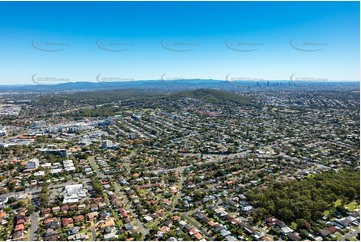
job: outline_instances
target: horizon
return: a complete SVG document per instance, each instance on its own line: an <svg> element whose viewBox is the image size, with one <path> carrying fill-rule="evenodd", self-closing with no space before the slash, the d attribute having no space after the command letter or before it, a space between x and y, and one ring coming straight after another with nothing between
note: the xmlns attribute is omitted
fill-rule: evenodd
<svg viewBox="0 0 361 242"><path fill-rule="evenodd" d="M145 80L210 79L228 81L228 74L230 79L253 80L292 80L292 76L302 79L336 81L342 80L356 82L360 81L359 2L353 2L0 2L0 33L3 37L0 41L0 62L4 70L0 76L0 85L21 85L36 84L35 77L56 84L70 82L97 82L100 74L106 79L125 81Z"/></svg>
<svg viewBox="0 0 361 242"><path fill-rule="evenodd" d="M93 84L116 83L118 84L123 83L146 82L150 81L157 82L165 82L167 83L183 81L185 82L192 81L210 81L230 83L255 83L260 82L258 83L269 82L283 82L287 83L290 82L294 82L308 84L320 84L335 83L339 84L346 83L344 84L351 83L360 83L360 80L328 80L324 81L320 80L295 80L297 81L291 80L236 80L230 81L218 79L184 79L170 80L152 79L146 80L121 81L116 81L114 82L110 81L106 82L92 81L75 81L56 83L44 84L30 83L0 84L0 88L2 86L40 86L38 85L45 86L53 86L71 84L89 83Z"/></svg>

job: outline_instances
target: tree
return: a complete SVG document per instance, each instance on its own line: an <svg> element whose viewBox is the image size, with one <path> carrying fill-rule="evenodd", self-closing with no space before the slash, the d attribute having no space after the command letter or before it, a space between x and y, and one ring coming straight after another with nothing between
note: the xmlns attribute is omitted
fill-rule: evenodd
<svg viewBox="0 0 361 242"><path fill-rule="evenodd" d="M287 221L293 221L294 217L293 211L286 207L284 207L282 208L278 211L278 215L281 219L282 218Z"/></svg>
<svg viewBox="0 0 361 242"><path fill-rule="evenodd" d="M47 187L42 187L41 191L39 195L39 202L41 207L46 207L49 203L49 198L48 193L49 191Z"/></svg>
<svg viewBox="0 0 361 242"><path fill-rule="evenodd" d="M297 219L296 222L298 231L299 230L304 229L308 230L312 227L311 226L305 219Z"/></svg>
<svg viewBox="0 0 361 242"><path fill-rule="evenodd" d="M30 215L35 212L35 207L32 205L28 205L27 210L28 215Z"/></svg>
<svg viewBox="0 0 361 242"><path fill-rule="evenodd" d="M351 187L347 188L347 189L345 193L346 197L350 200L348 201L353 201L356 197L357 194L354 188Z"/></svg>
<svg viewBox="0 0 361 242"><path fill-rule="evenodd" d="M265 208L257 208L252 212L252 216L254 220L252 221L257 222L264 220L267 216L268 214Z"/></svg>
<svg viewBox="0 0 361 242"><path fill-rule="evenodd" d="M10 191L14 191L15 187L15 183L13 182L9 182L8 184L8 188Z"/></svg>

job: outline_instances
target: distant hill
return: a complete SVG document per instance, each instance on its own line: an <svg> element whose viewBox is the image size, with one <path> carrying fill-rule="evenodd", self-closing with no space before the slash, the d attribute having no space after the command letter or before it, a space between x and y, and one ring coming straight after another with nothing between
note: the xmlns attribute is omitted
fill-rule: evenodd
<svg viewBox="0 0 361 242"><path fill-rule="evenodd" d="M220 90L212 89L197 89L195 90L183 91L171 94L168 95L168 99L173 100L185 97L191 98L199 100L206 102L221 104L223 104L231 102L241 104L250 104L251 100L251 98L243 95L239 95L235 93Z"/></svg>
<svg viewBox="0 0 361 242"><path fill-rule="evenodd" d="M23 92L46 93L65 93L109 90L132 89L158 90L167 91L175 91L203 89L211 89L234 90L249 89L255 90L269 88L273 88L282 89L286 88L321 89L328 89L332 90L336 88L345 88L359 90L359 82L304 82L300 81L298 82L282 81L268 81L259 82L249 81L231 81L207 79L202 79L184 80L150 80L136 81L114 82L69 82L57 84L47 85L48 83L42 85L41 83L29 85L0 85L0 92Z"/></svg>
<svg viewBox="0 0 361 242"><path fill-rule="evenodd" d="M165 90L173 91L180 90L188 90L202 88L231 88L234 86L228 82L220 80L215 80L204 79L200 80L152 80L136 81L114 82L69 82L57 84L49 85L45 84L31 85L0 85L0 91L17 92L58 92L81 91L94 91L101 90L124 89L142 89Z"/></svg>

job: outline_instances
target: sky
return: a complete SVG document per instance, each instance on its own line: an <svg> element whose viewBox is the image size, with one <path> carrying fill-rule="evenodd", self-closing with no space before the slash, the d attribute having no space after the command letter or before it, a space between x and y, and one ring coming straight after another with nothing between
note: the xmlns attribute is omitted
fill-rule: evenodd
<svg viewBox="0 0 361 242"><path fill-rule="evenodd" d="M354 2L0 2L0 85L54 83L84 81L114 81L196 79L239 80L301 80L360 81L360 2Z"/></svg>

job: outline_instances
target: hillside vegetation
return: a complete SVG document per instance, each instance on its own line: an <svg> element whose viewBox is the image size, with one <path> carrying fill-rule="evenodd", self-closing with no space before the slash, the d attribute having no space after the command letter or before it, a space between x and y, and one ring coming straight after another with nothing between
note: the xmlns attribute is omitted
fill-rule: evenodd
<svg viewBox="0 0 361 242"><path fill-rule="evenodd" d="M198 90L183 91L168 95L168 99L175 100L180 99L178 98L186 97L196 99L201 101L219 104L225 104L231 102L231 103L244 104L250 104L251 100L251 98L249 97L230 92L213 89L196 89Z"/></svg>

